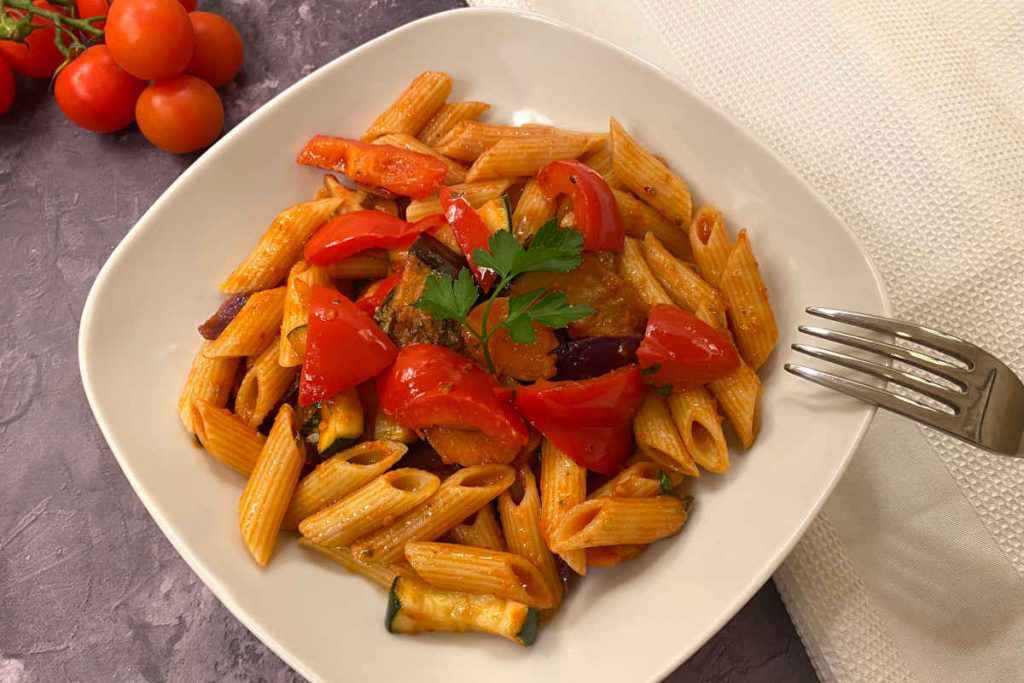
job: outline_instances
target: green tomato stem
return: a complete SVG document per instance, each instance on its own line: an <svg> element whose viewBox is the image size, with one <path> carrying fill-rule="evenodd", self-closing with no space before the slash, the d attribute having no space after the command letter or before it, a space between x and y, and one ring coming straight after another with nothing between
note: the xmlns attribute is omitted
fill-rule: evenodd
<svg viewBox="0 0 1024 683"><path fill-rule="evenodd" d="M5 6L20 10L29 15L39 16L50 20L58 30L55 34L55 44L62 54L69 57L73 51L81 49L85 47L71 31L73 29L80 31L94 38L102 37L105 31L93 25L94 22L102 21L105 17L92 17L85 19L70 17L36 6L29 0L2 0L0 6ZM72 43L69 47L61 38L62 33L71 37ZM72 6L70 2L59 2L58 4L70 7Z"/></svg>

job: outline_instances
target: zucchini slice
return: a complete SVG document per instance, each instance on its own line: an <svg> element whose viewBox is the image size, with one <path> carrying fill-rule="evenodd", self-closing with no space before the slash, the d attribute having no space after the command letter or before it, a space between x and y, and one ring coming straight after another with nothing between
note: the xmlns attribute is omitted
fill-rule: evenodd
<svg viewBox="0 0 1024 683"><path fill-rule="evenodd" d="M498 230L507 230L512 231L512 212L510 208L510 204L507 194L500 197L492 199L485 203L477 209L478 213L492 234Z"/></svg>
<svg viewBox="0 0 1024 683"><path fill-rule="evenodd" d="M358 393L355 388L351 388L331 398L320 403L320 418L317 428L318 433L317 446L318 452L323 458L330 449L340 450L334 445L340 446L360 437L364 430L364 418L363 409Z"/></svg>
<svg viewBox="0 0 1024 683"><path fill-rule="evenodd" d="M430 631L462 632L473 631L498 635L524 646L532 645L536 641L539 625L539 611L521 603L486 595L478 595L438 589L415 578L399 576L393 582L389 593L385 625L389 632L412 634Z"/></svg>

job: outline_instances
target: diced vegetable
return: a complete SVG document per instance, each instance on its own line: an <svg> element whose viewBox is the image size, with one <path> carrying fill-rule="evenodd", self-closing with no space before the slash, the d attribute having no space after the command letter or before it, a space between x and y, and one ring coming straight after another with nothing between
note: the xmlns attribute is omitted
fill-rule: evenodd
<svg viewBox="0 0 1024 683"><path fill-rule="evenodd" d="M344 214L328 221L315 232L304 247L304 257L307 262L321 266L327 266L371 249L403 249L409 247L421 233L430 227L421 223L410 224L390 214L375 210L362 210Z"/></svg>
<svg viewBox="0 0 1024 683"><path fill-rule="evenodd" d="M374 188L381 188L395 194L419 199L434 193L441 184L447 172L446 166L438 158L386 145L376 145L331 136L317 135L308 142L297 158L298 163L342 172L354 182Z"/></svg>
<svg viewBox="0 0 1024 683"><path fill-rule="evenodd" d="M559 160L549 164L538 173L537 180L542 190L550 197L565 194L572 198L574 225L584 236L584 248L589 251L602 251L621 252L624 247L625 230L615 197L605 180L597 172L576 160Z"/></svg>
<svg viewBox="0 0 1024 683"><path fill-rule="evenodd" d="M486 267L479 267L474 262L473 255L476 250L489 250L488 242L492 232L482 219L480 215L461 194L453 192L448 188L442 188L439 197L444 216L451 227L476 279L483 291L489 290L498 276L493 269Z"/></svg>
<svg viewBox="0 0 1024 683"><path fill-rule="evenodd" d="M674 305L660 304L651 308L644 338L638 349L637 354L641 367L650 371L649 382L655 385L671 385L678 388L691 388L725 376L739 367L739 356L734 346L727 337L692 314Z"/></svg>
<svg viewBox="0 0 1024 683"><path fill-rule="evenodd" d="M491 233L501 230L512 231L511 217L512 213L510 207L508 195L504 195L487 201L476 210Z"/></svg>
<svg viewBox="0 0 1024 683"><path fill-rule="evenodd" d="M641 336L627 336L623 337L594 337L564 342L556 349L557 361L557 380L575 380L592 378L607 373L624 366L637 362L636 352L641 342Z"/></svg>
<svg viewBox="0 0 1024 683"><path fill-rule="evenodd" d="M213 340L218 337L246 303L250 294L235 294L223 302L215 313L201 325L198 328L200 335L209 340Z"/></svg>
<svg viewBox="0 0 1024 683"><path fill-rule="evenodd" d="M377 310L375 318L380 326L394 341L400 347L418 343L436 344L459 349L462 345L462 338L455 322L448 320L437 320L428 313L412 306L422 295L428 276L433 272L419 257L423 250L410 251L403 267L402 276L391 295L384 300ZM425 235L420 238L433 239Z"/></svg>
<svg viewBox="0 0 1024 683"><path fill-rule="evenodd" d="M509 302L505 296L494 299L488 319L487 327L492 333L488 341L488 347L495 371L499 375L530 382L555 375L555 357L553 353L559 343L552 329L533 322L534 342L523 344L514 342L507 327L495 330L508 316ZM482 344L465 326L462 331L467 351L479 362L483 363ZM480 304L472 310L466 321L467 325L478 333L482 332L482 317L487 304Z"/></svg>
<svg viewBox="0 0 1024 683"><path fill-rule="evenodd" d="M460 270L467 265L465 258L450 249L432 235L424 233L419 236L409 249L409 253L415 256L432 271L456 278Z"/></svg>
<svg viewBox="0 0 1024 683"><path fill-rule="evenodd" d="M317 450L321 459L350 445L352 440L360 437L364 429L364 419L363 408L356 388L352 387L320 403L320 419L318 426Z"/></svg>

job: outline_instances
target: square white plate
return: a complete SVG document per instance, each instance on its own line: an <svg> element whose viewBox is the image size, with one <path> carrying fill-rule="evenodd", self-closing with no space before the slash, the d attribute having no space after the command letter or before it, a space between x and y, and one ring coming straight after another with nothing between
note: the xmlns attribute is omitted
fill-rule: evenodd
<svg viewBox="0 0 1024 683"><path fill-rule="evenodd" d="M806 185L759 143L659 70L596 38L531 15L476 9L443 13L409 24L346 54L297 83L237 126L179 178L132 229L98 275L83 313L79 340L82 380L98 423L126 475L164 533L202 579L243 623L298 671L313 680L493 681L653 681L667 674L726 622L778 566L830 492L873 414L872 409L790 377L781 367L805 305L828 305L884 314L889 310L879 279L857 241ZM356 136L411 78L424 69L445 70L455 77L454 97L490 101L493 121L549 121L572 128L601 130L612 114L686 176L698 201L720 206L732 227L748 227L783 331L778 350L764 369L763 427L756 445L724 476L705 475L696 487L697 505L684 533L618 568L592 571L531 649L479 635L392 636L384 630L385 597L372 586L312 557L284 538L268 569L257 568L240 541L235 512L243 481L196 449L177 421L176 400L199 340L194 327L218 307L217 283L243 257L279 210L310 197L322 174L294 163L295 152L315 132Z"/></svg>

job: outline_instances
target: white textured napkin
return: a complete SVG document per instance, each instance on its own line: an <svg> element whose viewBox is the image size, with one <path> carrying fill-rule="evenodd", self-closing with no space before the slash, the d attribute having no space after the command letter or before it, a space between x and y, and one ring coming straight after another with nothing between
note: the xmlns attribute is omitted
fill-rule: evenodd
<svg viewBox="0 0 1024 683"><path fill-rule="evenodd" d="M526 8L599 35L662 67L749 129L797 170L863 240L885 279L896 316L960 334L997 354L1019 373L1024 373L1024 4L1018 0L912 0L710 2L669 0L470 0L470 4ZM1024 679L1024 461L987 454L899 418L880 412L836 492L774 579L823 681L1015 681Z"/></svg>

